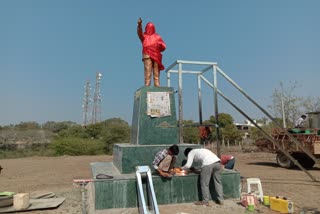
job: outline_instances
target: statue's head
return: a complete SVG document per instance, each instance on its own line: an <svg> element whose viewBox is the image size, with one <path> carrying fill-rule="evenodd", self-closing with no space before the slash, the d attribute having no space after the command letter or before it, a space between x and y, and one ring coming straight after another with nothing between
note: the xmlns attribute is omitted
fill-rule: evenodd
<svg viewBox="0 0 320 214"><path fill-rule="evenodd" d="M151 22L150 22L146 24L145 29L145 34L150 35L154 34L156 32L155 25Z"/></svg>

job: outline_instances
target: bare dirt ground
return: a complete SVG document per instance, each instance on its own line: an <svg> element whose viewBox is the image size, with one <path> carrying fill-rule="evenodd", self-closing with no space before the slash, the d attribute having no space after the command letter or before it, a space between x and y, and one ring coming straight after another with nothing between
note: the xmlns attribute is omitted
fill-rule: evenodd
<svg viewBox="0 0 320 214"><path fill-rule="evenodd" d="M27 212L30 213L49 214L82 213L81 208L81 193L79 188L73 184L73 179L86 178L91 178L90 162L112 161L112 156L84 156L76 157L64 156L62 157L36 157L17 159L6 159L0 160L0 165L4 168L0 175L0 192L4 191L37 193L50 192L54 192L58 197L67 197L63 204L57 209ZM276 165L275 155L267 153L234 153L236 160L236 168L244 178L243 181L243 192L246 192L246 185L245 178L252 177L256 177L261 178L264 195L277 196L285 196L294 202L295 213L301 213L302 210L316 210L320 211L320 182L313 182L307 174L297 169L290 170L281 168ZM159 205L160 214L192 213L243 213L246 211L240 206L235 209L231 205L235 204L240 200L236 200L227 199L224 206L213 205L213 207L202 207L196 206L190 203L167 205ZM137 213L137 209L118 209L100 213ZM316 178L320 181L320 166L316 164L316 167L308 171ZM277 213L262 205L260 205L254 213ZM314 211L304 213L318 213Z"/></svg>

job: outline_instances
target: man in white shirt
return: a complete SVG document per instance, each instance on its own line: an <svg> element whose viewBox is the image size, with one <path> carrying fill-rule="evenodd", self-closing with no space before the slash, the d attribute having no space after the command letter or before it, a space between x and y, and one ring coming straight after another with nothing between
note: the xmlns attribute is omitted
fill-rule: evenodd
<svg viewBox="0 0 320 214"><path fill-rule="evenodd" d="M221 174L222 168L220 162L220 160L214 153L207 149L202 148L198 149L186 148L184 154L187 158L187 163L180 169L186 170L190 168L194 162L201 164L200 182L202 195L202 201L195 202L196 205L202 205L209 206L210 194L209 185L212 174L214 180L215 190L217 195L217 199L216 203L223 206L223 189L221 179Z"/></svg>
<svg viewBox="0 0 320 214"><path fill-rule="evenodd" d="M306 115L302 115L295 123L295 128L303 128L304 126L304 122L306 118Z"/></svg>

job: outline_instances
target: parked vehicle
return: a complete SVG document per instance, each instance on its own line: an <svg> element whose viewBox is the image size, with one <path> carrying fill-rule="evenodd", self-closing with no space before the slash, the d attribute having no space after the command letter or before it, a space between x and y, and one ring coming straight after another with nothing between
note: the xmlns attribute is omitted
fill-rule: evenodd
<svg viewBox="0 0 320 214"><path fill-rule="evenodd" d="M305 168L311 168L315 165L315 161L308 156L283 130L279 129L274 129L271 135L274 140L282 147L282 149L286 151L294 158ZM312 129L298 128L293 129L286 129L290 134L301 143L301 145L318 159L320 159L320 129L316 128ZM262 150L271 152L276 153L276 160L278 165L285 168L290 168L294 167L294 163L284 154L282 153L280 149L269 140L265 139L261 139L256 142L256 145Z"/></svg>

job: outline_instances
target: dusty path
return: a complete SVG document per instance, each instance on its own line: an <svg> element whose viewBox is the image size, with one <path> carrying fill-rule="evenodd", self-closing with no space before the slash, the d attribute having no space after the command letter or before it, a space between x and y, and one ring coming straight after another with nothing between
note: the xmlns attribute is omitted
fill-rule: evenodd
<svg viewBox="0 0 320 214"><path fill-rule="evenodd" d="M0 191L27 192L33 193L48 192L53 192L57 195L67 198L65 202L57 209L32 212L27 213L53 214L64 213L81 213L81 196L79 188L73 185L73 179L82 178L91 178L90 162L112 161L112 156L84 156L76 157L64 156L62 157L37 157L18 159L10 159L0 160L0 165L4 168L0 176ZM297 169L289 170L277 167L274 154L265 153L235 153L236 161L236 168L244 178L251 177L256 177L261 178L264 194L274 196L279 195L287 197L293 201L295 205L296 213L300 213L301 208L317 208L320 212L320 182L312 182L310 178L303 172ZM198 207L190 203L191 204L180 204L160 206L160 213L167 214L182 212L189 213L228 213L231 212L219 207L214 208ZM316 166L315 168L309 171L313 176L320 180L320 167ZM136 213L136 210L113 210L107 213ZM266 208L261 207L261 213L275 213ZM243 191L247 190L243 181L244 186ZM240 213L238 210L233 213ZM227 203L235 203L231 201Z"/></svg>

